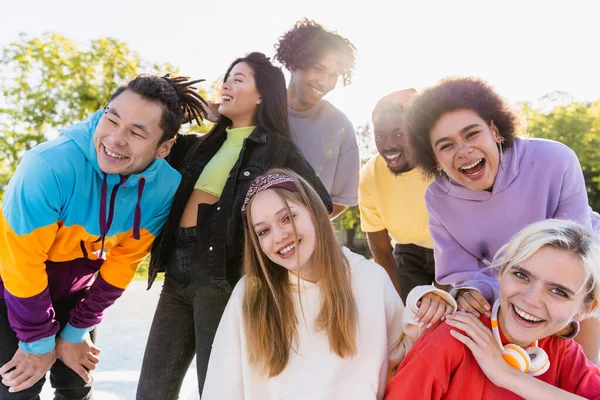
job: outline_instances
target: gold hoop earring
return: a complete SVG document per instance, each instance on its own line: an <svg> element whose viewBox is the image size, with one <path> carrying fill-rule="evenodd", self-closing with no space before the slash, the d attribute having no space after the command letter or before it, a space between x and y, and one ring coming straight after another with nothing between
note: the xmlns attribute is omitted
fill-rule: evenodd
<svg viewBox="0 0 600 400"><path fill-rule="evenodd" d="M499 152L499 158L500 168L503 169L503 150L502 145L503 141L499 142L497 144Z"/></svg>
<svg viewBox="0 0 600 400"><path fill-rule="evenodd" d="M425 179L427 181L429 181L430 175L430 173L434 170L438 171L437 172L436 176L440 174L440 169L439 169L436 167L432 167L426 172Z"/></svg>

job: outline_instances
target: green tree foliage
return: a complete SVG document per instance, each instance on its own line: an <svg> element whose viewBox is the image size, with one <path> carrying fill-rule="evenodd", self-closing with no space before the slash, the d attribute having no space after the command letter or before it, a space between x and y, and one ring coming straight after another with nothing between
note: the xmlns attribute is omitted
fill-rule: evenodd
<svg viewBox="0 0 600 400"><path fill-rule="evenodd" d="M6 185L24 151L47 139L56 135L51 129L72 124L84 119L90 114L104 107L119 84L142 72L163 74L169 72L178 73L171 65L146 62L124 42L111 38L92 40L89 46L83 46L74 41L55 33L47 33L38 38L22 34L19 40L6 46L0 54L0 199ZM206 132L209 125L186 129L196 132Z"/></svg>
<svg viewBox="0 0 600 400"><path fill-rule="evenodd" d="M522 109L527 118L528 127L527 131L531 136L549 139L561 142L573 149L579 157L585 180L590 204L594 210L600 211L600 99L592 103L586 103L572 102L567 105L558 106L545 113L536 110L529 104L524 104Z"/></svg>

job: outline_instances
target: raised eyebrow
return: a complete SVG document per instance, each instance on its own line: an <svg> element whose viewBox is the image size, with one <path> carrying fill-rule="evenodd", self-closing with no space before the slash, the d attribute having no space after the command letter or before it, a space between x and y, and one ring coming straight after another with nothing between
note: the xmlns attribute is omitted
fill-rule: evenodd
<svg viewBox="0 0 600 400"><path fill-rule="evenodd" d="M574 291L560 284L552 282L544 282L547 286L551 286L559 289L573 296L576 295ZM516 266L512 269L526 274L529 276L534 279L538 279L538 278L526 269L522 267Z"/></svg>

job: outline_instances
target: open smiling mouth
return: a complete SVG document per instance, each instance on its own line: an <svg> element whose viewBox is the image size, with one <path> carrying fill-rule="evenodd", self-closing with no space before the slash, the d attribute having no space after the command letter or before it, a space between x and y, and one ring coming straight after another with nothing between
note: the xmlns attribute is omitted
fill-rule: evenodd
<svg viewBox="0 0 600 400"><path fill-rule="evenodd" d="M310 91L315 97L320 98L324 96L324 91L321 91L311 86L309 86Z"/></svg>
<svg viewBox="0 0 600 400"><path fill-rule="evenodd" d="M396 151L394 152L387 152L383 155L386 160L386 161L390 167L392 167L396 166L400 163L403 153L400 151Z"/></svg>
<svg viewBox="0 0 600 400"><path fill-rule="evenodd" d="M459 171L468 177L472 177L477 175L478 174L482 171L484 167L486 162L485 158L481 158L481 159L476 160L470 164L459 167Z"/></svg>
<svg viewBox="0 0 600 400"><path fill-rule="evenodd" d="M127 159L129 157L124 156L114 152L110 151L106 146L102 145L105 154L114 159L121 160Z"/></svg>
<svg viewBox="0 0 600 400"><path fill-rule="evenodd" d="M285 258L283 259L288 258L294 255L296 251L297 247L297 243L293 242L287 246L277 251L280 257ZM297 242L300 243L300 242L301 241Z"/></svg>
<svg viewBox="0 0 600 400"><path fill-rule="evenodd" d="M515 304L511 304L511 307L514 314L518 319L530 325L536 325L545 322L545 320L537 317L528 313L514 305Z"/></svg>

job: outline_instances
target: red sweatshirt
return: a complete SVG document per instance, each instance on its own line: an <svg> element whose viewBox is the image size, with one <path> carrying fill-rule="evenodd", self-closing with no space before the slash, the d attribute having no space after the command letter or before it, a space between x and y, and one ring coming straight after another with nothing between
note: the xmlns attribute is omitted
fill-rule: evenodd
<svg viewBox="0 0 600 400"><path fill-rule="evenodd" d="M508 400L522 398L515 394L493 384L481 370L470 350L450 334L451 327L445 323L441 323L437 328L421 337L406 356L400 365L396 374L388 383L385 394L385 400L456 399L466 400L473 399L497 399ZM545 350L550 359L550 370L537 378L554 386L586 398L600 400L600 370L586 358L580 345L573 341L552 336L539 341L539 346ZM490 328L490 320L482 316L481 321ZM506 339L501 335L503 343L507 343Z"/></svg>

